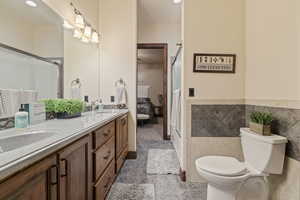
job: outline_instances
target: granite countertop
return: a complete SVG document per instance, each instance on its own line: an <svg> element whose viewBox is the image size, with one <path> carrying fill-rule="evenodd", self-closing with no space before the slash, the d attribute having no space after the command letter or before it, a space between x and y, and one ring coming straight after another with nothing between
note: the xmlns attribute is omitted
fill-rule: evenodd
<svg viewBox="0 0 300 200"><path fill-rule="evenodd" d="M65 120L50 120L40 124L32 126L29 128L20 130L16 129L11 129L0 131L0 181L17 172L25 168L55 152L67 145L88 134L92 131L121 116L129 112L126 108L121 110L109 110L102 113L96 113L94 114L90 112L84 113L83 117ZM10 151L1 152L1 139L9 138L6 143L14 144L12 145L21 147ZM23 146L22 145L29 137L26 137L26 135L31 137L35 142L29 145ZM22 136L18 138L12 138L15 136ZM32 134L36 134L36 137L32 137ZM2 144L3 148L7 144ZM36 139L40 137L43 139Z"/></svg>

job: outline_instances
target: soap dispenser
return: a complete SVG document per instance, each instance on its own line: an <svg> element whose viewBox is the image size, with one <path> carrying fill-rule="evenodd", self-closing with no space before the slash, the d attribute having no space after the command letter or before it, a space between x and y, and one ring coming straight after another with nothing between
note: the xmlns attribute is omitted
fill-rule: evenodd
<svg viewBox="0 0 300 200"><path fill-rule="evenodd" d="M28 112L25 111L25 107L24 104L21 104L21 108L18 110L20 111L15 114L15 128L27 128L29 123L28 116Z"/></svg>

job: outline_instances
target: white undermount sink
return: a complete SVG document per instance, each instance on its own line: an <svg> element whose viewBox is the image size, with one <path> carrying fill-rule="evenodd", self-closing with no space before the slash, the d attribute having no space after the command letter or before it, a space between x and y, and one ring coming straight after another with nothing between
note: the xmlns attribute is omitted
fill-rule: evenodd
<svg viewBox="0 0 300 200"><path fill-rule="evenodd" d="M31 131L33 132L29 132L22 134L0 138L0 153L3 153L15 150L21 148L25 146L30 145L45 139L50 137L56 134L55 132L39 131Z"/></svg>

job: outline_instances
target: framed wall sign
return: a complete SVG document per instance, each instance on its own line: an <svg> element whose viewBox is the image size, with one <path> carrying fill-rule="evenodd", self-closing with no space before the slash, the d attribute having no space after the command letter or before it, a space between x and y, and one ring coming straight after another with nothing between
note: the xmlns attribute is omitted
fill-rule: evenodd
<svg viewBox="0 0 300 200"><path fill-rule="evenodd" d="M194 56L194 61L193 72L200 73L235 73L236 61L236 55L234 54L199 54L195 53Z"/></svg>

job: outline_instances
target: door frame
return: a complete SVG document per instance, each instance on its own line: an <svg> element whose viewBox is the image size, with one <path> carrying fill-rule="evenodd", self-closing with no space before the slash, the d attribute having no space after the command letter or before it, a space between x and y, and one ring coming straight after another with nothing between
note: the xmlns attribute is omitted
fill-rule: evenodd
<svg viewBox="0 0 300 200"><path fill-rule="evenodd" d="M168 44L166 43L138 43L137 46L137 50L142 49L163 49L164 58L163 65L163 139L166 140L170 140L170 136L168 134ZM136 69L136 73L138 74L138 65L137 63ZM137 75L136 86L137 88L138 79L138 75ZM137 53L138 55L138 50ZM137 97L138 99L138 94Z"/></svg>

